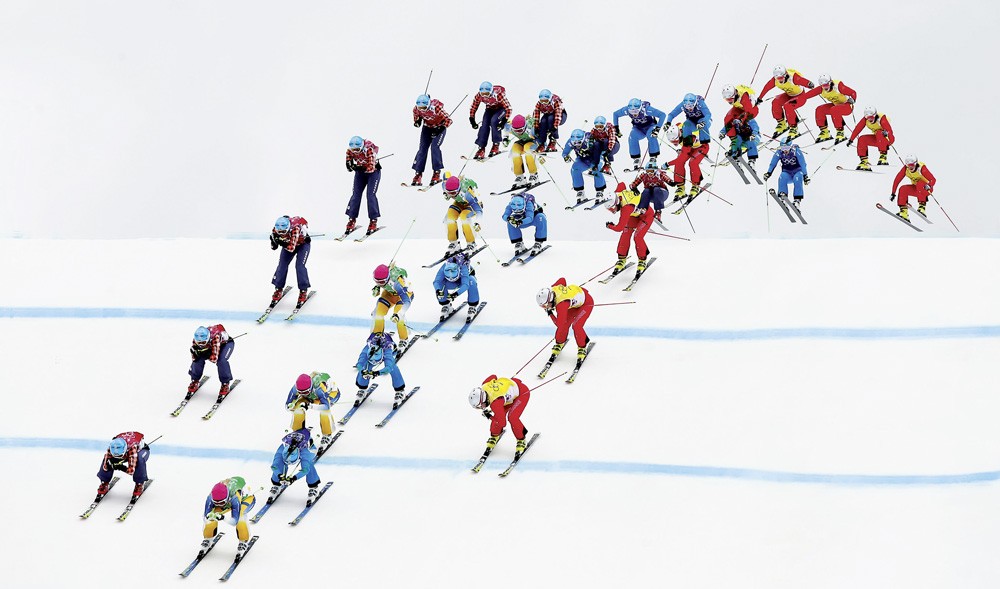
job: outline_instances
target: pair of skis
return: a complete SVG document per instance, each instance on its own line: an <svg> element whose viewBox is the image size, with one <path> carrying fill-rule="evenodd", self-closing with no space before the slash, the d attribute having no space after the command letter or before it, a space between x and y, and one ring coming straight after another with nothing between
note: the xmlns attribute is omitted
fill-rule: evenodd
<svg viewBox="0 0 1000 589"><path fill-rule="evenodd" d="M362 237L354 239L355 242L362 242L375 233L385 228L385 226L377 226L376 229L370 232L366 232ZM338 237L334 238L337 241L343 241L353 233L360 228L356 226L351 229Z"/></svg>
<svg viewBox="0 0 1000 589"><path fill-rule="evenodd" d="M889 215L918 232L924 232L921 228L917 226L907 219L904 219L901 215L894 213L887 209L880 203L876 203L876 208L881 211ZM927 217L908 205L908 209L916 214L929 224L933 224Z"/></svg>
<svg viewBox="0 0 1000 589"><path fill-rule="evenodd" d="M229 392L226 396L220 396L217 400L212 406L210 410L207 414L202 417L203 420L209 420L216 412L219 408L221 404L238 385L241 381L241 379L236 379L231 382Z"/></svg>
<svg viewBox="0 0 1000 589"><path fill-rule="evenodd" d="M421 266L423 268L431 268L435 267L451 257L462 253L466 253L466 259L470 259L484 250L487 246L483 245L469 252L466 248L465 250L460 249L453 252L447 252L441 257L429 264Z"/></svg>
<svg viewBox="0 0 1000 589"><path fill-rule="evenodd" d="M88 519L111 490L116 484L120 477L116 476L110 481L108 489L104 494L98 495L88 509L80 515L80 519ZM117 521L124 522L139 499L144 495L146 490L152 483L154 479L148 479L144 482L143 491L140 495L132 497L130 501L126 506L124 510L117 518Z"/></svg>
<svg viewBox="0 0 1000 589"><path fill-rule="evenodd" d="M574 369L567 380L565 382L568 384L572 384L575 380L584 362L590 357L590 353L596 344L597 343L592 341L587 345L585 354L583 358L577 358ZM557 358L557 355L553 354L546 363L538 375L538 378L545 378Z"/></svg>
<svg viewBox="0 0 1000 589"><path fill-rule="evenodd" d="M295 480L286 485L282 485L274 497L269 497L261 508L250 520L253 523L258 523L277 500L295 481ZM316 457L317 462L332 446L339 438L343 433L342 429L334 435L332 440L327 444L319 448ZM317 497L312 500L312 503L307 502L306 508L311 508L325 492L325 488ZM304 512L296 519L300 520L304 516ZM333 484L328 482L328 486Z"/></svg>
<svg viewBox="0 0 1000 589"><path fill-rule="evenodd" d="M200 380L197 388L192 392L187 394L176 409L170 415L174 417L178 417L190 400L210 378L204 375ZM204 421L210 419L215 413L228 395L227 393L226 397L220 397L213 405L208 413L203 416ZM230 393L236 388L242 379L236 379L231 382L229 389Z"/></svg>
<svg viewBox="0 0 1000 589"><path fill-rule="evenodd" d="M264 323L277 305L291 289L291 286L286 286L278 299L272 301L268 307L264 312L257 320L258 325ZM300 310L308 300L317 292L311 289L307 294L306 299L300 302L296 301L296 305L290 315L285 318L288 321L293 320Z"/></svg>
<svg viewBox="0 0 1000 589"><path fill-rule="evenodd" d="M700 188L699 192L692 196L688 196L684 201L681 207L671 213L675 215L679 215L684 212L689 205L699 196L707 190L712 186L712 182L707 182L704 186ZM660 224L660 225L665 231L667 229Z"/></svg>
<svg viewBox="0 0 1000 589"><path fill-rule="evenodd" d="M748 172L751 175L758 185L763 185L764 183L755 170L746 160L744 160L742 155L734 158L731 154L727 153L725 157L747 185L751 184L750 180L747 177Z"/></svg>
<svg viewBox="0 0 1000 589"><path fill-rule="evenodd" d="M516 261L523 264L529 262L550 248L552 245L546 245L536 252L531 250L524 253L513 256L510 260L501 263L502 267L507 267L511 265ZM525 253L529 254L525 257Z"/></svg>
<svg viewBox="0 0 1000 589"><path fill-rule="evenodd" d="M610 198L602 198L598 199L594 198L584 198L586 199L579 200L574 204L565 207L565 210L574 210L592 201L594 203L585 207L585 210L593 210L610 201Z"/></svg>
<svg viewBox="0 0 1000 589"><path fill-rule="evenodd" d="M186 394L184 398L176 409L172 413L171 411L171 416L176 417L181 413L195 393L208 381L210 377L206 376L202 376L198 384L197 388L193 391Z"/></svg>
<svg viewBox="0 0 1000 589"><path fill-rule="evenodd" d="M225 532L219 532L212 540L210 544L204 553L200 553L180 574L181 578L189 576L208 554L218 543L221 538L225 535ZM238 554L231 565L219 580L222 581L227 581L245 558L255 544L259 537L255 535L249 539L246 551L241 555Z"/></svg>
<svg viewBox="0 0 1000 589"><path fill-rule="evenodd" d="M533 434L526 445L524 450L518 454L516 453L513 459L507 468L497 475L503 479L508 476L538 438L540 436L540 432ZM480 472L492 451L492 448L488 448L475 466L470 470L474 475ZM500 434L501 439L505 431Z"/></svg>
<svg viewBox="0 0 1000 589"><path fill-rule="evenodd" d="M840 171L859 172L870 174L880 174L883 172L872 169L864 170L866 169L849 168L838 165L836 169Z"/></svg>
<svg viewBox="0 0 1000 589"><path fill-rule="evenodd" d="M351 408L338 423L341 425L346 425L356 412L368 399L378 386L378 383L372 383L361 398L357 399ZM420 386L416 386L407 393L398 403L394 403L393 409L389 412L383 420L375 426L380 428L384 427L395 415L402 406L415 394L420 390Z"/></svg>
<svg viewBox="0 0 1000 589"><path fill-rule="evenodd" d="M775 200L790 222L795 224L797 216L797 221L804 225L808 224L797 206L790 201L786 195L778 195L774 189L768 189L768 194ZM793 211L795 216L793 217Z"/></svg>
<svg viewBox="0 0 1000 589"><path fill-rule="evenodd" d="M439 184L444 180L439 180L436 182L430 182L426 187L421 184L415 184L403 182L401 184L402 187L407 188L416 188L420 192L426 192L430 190L434 186Z"/></svg>
<svg viewBox="0 0 1000 589"><path fill-rule="evenodd" d="M515 186L507 190L502 191L498 192L490 192L491 196L503 195L515 192L519 193L523 193L536 188L551 181L549 180L545 180L539 182L531 183L521 186Z"/></svg>

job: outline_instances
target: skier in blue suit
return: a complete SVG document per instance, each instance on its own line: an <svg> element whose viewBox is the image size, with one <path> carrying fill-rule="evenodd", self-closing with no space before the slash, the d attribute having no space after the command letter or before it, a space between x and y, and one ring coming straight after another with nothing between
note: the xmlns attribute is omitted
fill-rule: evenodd
<svg viewBox="0 0 1000 589"><path fill-rule="evenodd" d="M794 183L794 200L793 205L798 209L804 196L804 190L803 185L809 184L810 180L804 155L798 146L792 142L791 138L785 137L772 158L769 168L763 177L765 181L769 178L780 160L782 170L779 179L779 196L788 197L788 183Z"/></svg>
<svg viewBox="0 0 1000 589"><path fill-rule="evenodd" d="M630 118L632 123L632 129L629 135L628 140L630 155L633 159L633 167L638 169L640 162L639 140L644 138L648 140L648 148L651 161L655 163L660 151L657 135L666 119L665 113L651 106L648 101L642 101L637 98L632 98L626 106L616 110L613 114L613 124L617 138L622 136L618 122L621 117L627 114Z"/></svg>
<svg viewBox="0 0 1000 589"><path fill-rule="evenodd" d="M706 144L711 142L709 131L711 124L712 116L703 97L688 92L683 99L667 116L667 124L671 123L682 111L685 115L686 119L681 129L682 142L685 138L692 136L698 129L699 141Z"/></svg>
<svg viewBox="0 0 1000 589"><path fill-rule="evenodd" d="M732 139L729 149L729 153L733 158L737 158L745 151L747 155L748 163L752 168L758 158L758 147L760 135L759 127L754 119L750 119L749 123L744 122L741 118L735 118L732 123L732 127L736 134ZM725 131L721 135L725 137Z"/></svg>
<svg viewBox="0 0 1000 589"><path fill-rule="evenodd" d="M523 228L534 227L534 244L531 250L532 254L536 254L541 251L547 238L547 219L542 211L542 207L536 205L534 195L524 193L522 194L515 194L505 208L502 218L507 224L508 235L515 250L515 256L520 256L528 252L528 248L524 247L522 234Z"/></svg>
<svg viewBox="0 0 1000 589"><path fill-rule="evenodd" d="M469 317L475 316L480 300L477 280L465 254L459 253L447 260L438 271L433 284L441 310L441 321L452 313L452 301L467 292L468 312Z"/></svg>
<svg viewBox="0 0 1000 589"><path fill-rule="evenodd" d="M575 152L576 158L572 163L570 172L578 204L585 202L583 173L586 172L594 177L594 183L597 201L603 200L606 181L601 168L602 157L605 153L606 144L595 140L589 134L579 129L575 129L571 134L570 139L564 147L562 153L564 160L568 163L572 161L570 151Z"/></svg>
<svg viewBox="0 0 1000 589"><path fill-rule="evenodd" d="M403 399L405 387L405 381L395 361L394 343L390 334L382 332L371 334L359 355L355 368L358 372L356 380L356 385L359 389L357 394L358 400L362 399L372 378L382 375L390 375L395 392L395 404ZM377 367L383 365L381 369Z"/></svg>
<svg viewBox="0 0 1000 589"><path fill-rule="evenodd" d="M305 478L309 487L307 505L311 505L318 493L318 487L321 481L314 465L316 460L315 447L311 440L311 435L309 429L303 428L292 432L283 437L281 446L275 452L271 467L272 472L271 479L272 486L269 493L268 503L273 502L280 492L281 488L300 478ZM298 464L299 471L293 474L288 474Z"/></svg>

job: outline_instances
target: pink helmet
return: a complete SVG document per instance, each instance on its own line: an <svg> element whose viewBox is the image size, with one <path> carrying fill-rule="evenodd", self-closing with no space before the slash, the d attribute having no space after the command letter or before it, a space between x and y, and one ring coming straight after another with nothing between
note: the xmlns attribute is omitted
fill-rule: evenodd
<svg viewBox="0 0 1000 589"><path fill-rule="evenodd" d="M457 176L450 176L445 182L443 187L444 191L452 193L457 193L460 189L461 182Z"/></svg>
<svg viewBox="0 0 1000 589"><path fill-rule="evenodd" d="M296 390L300 393L306 393L312 391L312 380L310 376L306 374L300 374L297 378L295 386L296 386Z"/></svg>
<svg viewBox="0 0 1000 589"><path fill-rule="evenodd" d="M377 266L373 273L373 277L376 283L380 284L384 284L388 281L389 275L389 268L386 264L381 264Z"/></svg>
<svg viewBox="0 0 1000 589"><path fill-rule="evenodd" d="M524 116L520 115L516 115L512 120L511 125L512 129L516 130L520 130L525 128L526 124L526 120Z"/></svg>
<svg viewBox="0 0 1000 589"><path fill-rule="evenodd" d="M211 494L213 502L220 502L224 501L228 498L229 494L227 486L219 481L213 488Z"/></svg>

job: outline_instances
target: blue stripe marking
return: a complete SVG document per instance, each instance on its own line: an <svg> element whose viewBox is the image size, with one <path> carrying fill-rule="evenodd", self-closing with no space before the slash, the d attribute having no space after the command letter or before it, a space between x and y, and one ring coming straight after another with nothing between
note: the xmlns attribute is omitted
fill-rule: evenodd
<svg viewBox="0 0 1000 589"><path fill-rule="evenodd" d="M740 329L674 329L627 327L588 327L588 332L597 336L628 337L692 341L752 341L790 339L843 339L866 340L891 339L955 339L1000 337L1000 325L882 328L819 327ZM260 314L255 312L186 309L41 307L0 307L0 318L52 318L75 319L109 318L146 319L168 319L198 321L255 321ZM369 318L306 314L296 316L295 322L313 325L346 327L368 329L372 323ZM476 322L476 332L494 335L529 336L551 336L551 326L489 325ZM413 323L409 326L419 331L430 329L433 323Z"/></svg>
<svg viewBox="0 0 1000 589"><path fill-rule="evenodd" d="M653 475L736 480L778 483L821 484L840 486L916 486L973 484L1000 481L1000 471L992 471L937 475L883 475L802 473L705 466L693 466L647 463L565 460L555 461L539 461L525 460L518 465L518 470L554 473ZM470 469L475 460L435 459L379 456L343 456L330 454L323 464L378 469L403 470L433 470L463 472ZM156 443L153 449L156 455L192 458L254 461L270 464L274 452L236 449L189 447ZM43 438L0 438L0 448L30 448L75 450L99 453L107 448L107 440ZM506 460L496 459L490 465L494 471L506 465Z"/></svg>

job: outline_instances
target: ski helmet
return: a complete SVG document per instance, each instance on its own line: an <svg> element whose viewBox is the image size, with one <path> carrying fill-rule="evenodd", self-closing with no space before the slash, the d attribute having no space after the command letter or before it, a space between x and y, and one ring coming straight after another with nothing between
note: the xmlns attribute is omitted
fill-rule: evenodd
<svg viewBox="0 0 1000 589"><path fill-rule="evenodd" d="M492 93L493 89L493 85L490 81L485 81L480 84L479 90L479 94L484 95L488 95Z"/></svg>
<svg viewBox="0 0 1000 589"><path fill-rule="evenodd" d="M593 122L594 127L599 127L603 128L605 126L607 122L605 117L603 116L596 116Z"/></svg>
<svg viewBox="0 0 1000 589"><path fill-rule="evenodd" d="M430 104L430 96L426 94L422 94L417 97L415 104L417 108L422 110L428 108Z"/></svg>
<svg viewBox="0 0 1000 589"><path fill-rule="evenodd" d="M295 386L296 390L299 394L307 394L311 392L313 385L312 378L307 374L300 374L297 378Z"/></svg>
<svg viewBox="0 0 1000 589"><path fill-rule="evenodd" d="M488 398L485 391L480 387L475 387L470 393L469 398L469 402L472 407L478 410L485 409L488 405Z"/></svg>
<svg viewBox="0 0 1000 589"><path fill-rule="evenodd" d="M873 118L877 116L877 109L873 106L867 106L864 111L864 116L867 118Z"/></svg>
<svg viewBox="0 0 1000 589"><path fill-rule="evenodd" d="M224 483L220 482L214 485L211 492L212 501L217 504L225 502L229 496L229 491L227 486Z"/></svg>
<svg viewBox="0 0 1000 589"><path fill-rule="evenodd" d="M918 158L913 154L909 154L904 156L903 160L905 165L912 168L916 166L918 162Z"/></svg>
<svg viewBox="0 0 1000 589"><path fill-rule="evenodd" d="M286 446L285 449L283 460L286 465L290 465L295 463L299 461L300 455L299 448L296 446Z"/></svg>
<svg viewBox="0 0 1000 589"><path fill-rule="evenodd" d="M461 186L461 182L457 176L451 176L443 183L443 191L450 196L454 196L458 194L460 190Z"/></svg>
<svg viewBox="0 0 1000 589"><path fill-rule="evenodd" d="M286 216L282 216L275 221L274 228L278 233L283 233L287 232L290 228L290 219Z"/></svg>
<svg viewBox="0 0 1000 589"><path fill-rule="evenodd" d="M722 87L722 96L725 100L730 101L734 100L736 96L736 90L734 86L730 84L728 84Z"/></svg>
<svg viewBox="0 0 1000 589"><path fill-rule="evenodd" d="M375 282L379 285L383 285L387 283L389 278L390 273L388 265L383 264L379 264L373 272L373 277Z"/></svg>
<svg viewBox="0 0 1000 589"><path fill-rule="evenodd" d="M373 364L378 364L383 360L384 352L382 346L371 346L368 353L369 361Z"/></svg>
<svg viewBox="0 0 1000 589"><path fill-rule="evenodd" d="M686 105L693 105L697 103L697 96L692 93L688 93L684 96L683 103Z"/></svg>
<svg viewBox="0 0 1000 589"><path fill-rule="evenodd" d="M460 267L458 263L452 262L446 262L443 267L443 273L446 278L450 281L454 281L458 280L460 273Z"/></svg>
<svg viewBox="0 0 1000 589"><path fill-rule="evenodd" d="M514 116L511 122L511 128L516 131L520 132L524 130L526 126L526 118L522 115L519 114Z"/></svg>
<svg viewBox="0 0 1000 589"><path fill-rule="evenodd" d="M585 134L583 130L579 129L574 129L570 136L570 144L576 146L583 142L585 138Z"/></svg>
<svg viewBox="0 0 1000 589"><path fill-rule="evenodd" d="M547 102L551 101L552 97L552 93L549 89L544 89L539 92L538 99L543 102Z"/></svg>
<svg viewBox="0 0 1000 589"><path fill-rule="evenodd" d="M642 107L642 103L640 99L636 98L631 98L627 106L628 113L634 115L639 113Z"/></svg>
<svg viewBox="0 0 1000 589"><path fill-rule="evenodd" d="M787 136L786 136L781 139L780 144L778 148L784 151L788 151L795 147L793 143L793 139Z"/></svg>
<svg viewBox="0 0 1000 589"><path fill-rule="evenodd" d="M127 448L127 443L122 437L116 437L109 443L109 451L112 456L116 458L121 458L125 455Z"/></svg>
<svg viewBox="0 0 1000 589"><path fill-rule="evenodd" d="M354 151L358 151L362 149L364 142L363 138L359 136L354 136L350 138L348 146L350 150Z"/></svg>
<svg viewBox="0 0 1000 589"><path fill-rule="evenodd" d="M516 195L511 198L509 205L513 211L518 212L524 211L526 206L526 202L525 198L521 195Z"/></svg>
<svg viewBox="0 0 1000 589"><path fill-rule="evenodd" d="M675 144L679 143L680 139L680 131L678 127L674 125L670 125L665 129L665 134L666 138L670 143Z"/></svg>
<svg viewBox="0 0 1000 589"><path fill-rule="evenodd" d="M208 343L210 336L209 329L203 326L199 326L196 330L194 334L194 342L200 345L204 345Z"/></svg>
<svg viewBox="0 0 1000 589"><path fill-rule="evenodd" d="M774 67L773 72L773 78L782 78L787 77L787 71L785 67L780 65Z"/></svg>
<svg viewBox="0 0 1000 589"><path fill-rule="evenodd" d="M543 307L547 307L551 305L554 300L554 294L550 287L544 287L538 291L536 295L536 303Z"/></svg>
<svg viewBox="0 0 1000 589"><path fill-rule="evenodd" d="M658 165L654 162L650 161L646 163L644 167L644 171L654 171L654 172L658 170Z"/></svg>
<svg viewBox="0 0 1000 589"><path fill-rule="evenodd" d="M824 86L828 85L832 83L832 77L828 74L821 74L818 78L818 83L820 86Z"/></svg>

